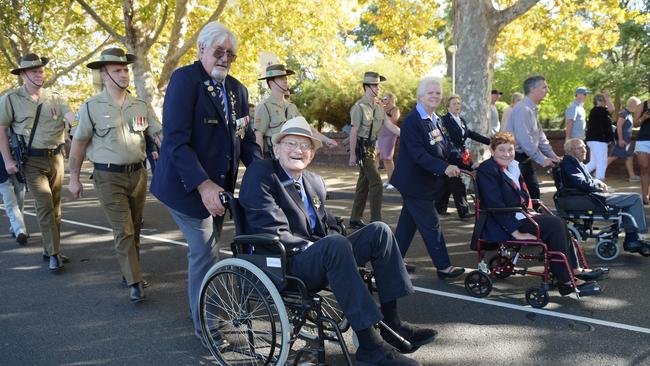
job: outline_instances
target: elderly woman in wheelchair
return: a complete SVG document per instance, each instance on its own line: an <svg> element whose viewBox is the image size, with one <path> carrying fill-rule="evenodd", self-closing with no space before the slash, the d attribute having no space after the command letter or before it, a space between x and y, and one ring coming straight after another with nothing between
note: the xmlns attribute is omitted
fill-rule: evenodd
<svg viewBox="0 0 650 366"><path fill-rule="evenodd" d="M533 210L533 204L519 170L518 163L514 158L515 152L515 137L509 132L499 132L491 139L490 146L492 157L479 165L476 177L480 207L479 216L485 215L482 220L476 220L482 227L479 234L483 242L509 243L518 248L524 245L541 246L551 259L545 262L557 280L558 290L563 296L575 291L581 296L595 295L600 293L601 289L597 282L592 281L603 274L604 270L590 270L581 268L564 221L560 218L553 215L542 205L540 210ZM545 269L543 276L548 277Z"/></svg>
<svg viewBox="0 0 650 366"><path fill-rule="evenodd" d="M240 190L239 201L243 210L244 233L253 235L238 236L234 239L252 244L245 247L234 248L238 258L258 259L258 267L273 277L272 268L280 269L270 292L275 292L277 287L283 293L296 286L303 295L296 306L283 299L287 309L297 315L291 318L295 321L292 334L285 334L293 345L295 329L304 324L304 319L300 319L301 304L310 303L319 291L328 286L357 336L359 345L355 356L357 365L420 365L414 360L403 356L400 352L412 351L434 339L437 331L417 327L402 321L397 313L397 299L413 293L413 289L393 234L386 224L379 222L370 224L347 237L332 230L332 220L325 207L326 191L322 177L305 170L323 143L313 136L305 118L299 117L287 121L279 132L272 137L276 159L254 162L246 170ZM363 281L358 266L367 262L371 262L375 281ZM228 317L230 326L249 321L248 316ZM259 364L284 364L281 355L271 357ZM380 307L374 301L368 287L376 287L378 291ZM256 348L252 345L261 338L257 332L248 343L248 348ZM256 277L268 277L249 265L236 262L257 273ZM349 358L337 327L339 341L349 364ZM229 350L225 347L214 356L222 357ZM320 350L319 364L324 364L324 350ZM321 312L317 306L306 312ZM263 240L265 235L270 238L271 245ZM382 325L379 332L374 328L378 323ZM229 298L216 301L233 302ZM216 308L215 313L228 311ZM244 346L242 353L249 353ZM256 350L256 358L262 358ZM213 281L218 286L222 281ZM323 329L317 329L320 336Z"/></svg>
<svg viewBox="0 0 650 366"><path fill-rule="evenodd" d="M579 139L568 139L564 146L565 154L558 168L554 168L553 174L556 186L558 190L554 198L559 215L571 223L571 229L579 240L589 237L596 237L598 241L596 245L596 253L602 260L611 260L616 258L620 252L616 244L621 225L625 231L625 237L623 247L625 251L650 256L650 244L640 238L639 233L647 233L647 225L641 195L637 193L610 193L607 185L600 180L593 178L584 164L587 150L583 141ZM614 222L594 235L592 225L594 220Z"/></svg>

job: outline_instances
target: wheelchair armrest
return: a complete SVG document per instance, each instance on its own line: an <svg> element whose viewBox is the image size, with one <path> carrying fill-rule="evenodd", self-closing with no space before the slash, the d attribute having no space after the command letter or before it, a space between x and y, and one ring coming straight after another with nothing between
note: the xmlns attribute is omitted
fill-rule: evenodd
<svg viewBox="0 0 650 366"><path fill-rule="evenodd" d="M522 212L524 211L522 207L505 207L503 208L486 208L479 210L481 211L489 213L513 213Z"/></svg>
<svg viewBox="0 0 650 366"><path fill-rule="evenodd" d="M238 235L233 238L234 242L238 244L244 244L259 245L263 246L268 245L280 244L278 235L267 233L259 233L261 234L245 235Z"/></svg>

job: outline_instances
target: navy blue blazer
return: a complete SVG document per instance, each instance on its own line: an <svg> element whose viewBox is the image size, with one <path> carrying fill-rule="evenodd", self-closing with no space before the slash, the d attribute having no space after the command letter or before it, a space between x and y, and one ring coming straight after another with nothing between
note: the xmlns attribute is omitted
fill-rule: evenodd
<svg viewBox="0 0 650 366"><path fill-rule="evenodd" d="M209 213L202 202L196 187L208 178L231 193L234 189L240 160L246 165L257 159L261 159L261 153L250 124L245 127L243 138L237 134L233 122L229 123L222 110L218 97L212 95L211 79L200 62L196 62L175 70L168 85L163 106L163 132L164 138L156 168L151 184L151 193L166 205L189 216L201 219L208 217ZM248 116L248 91L239 81L228 75L224 81L229 101L228 107L234 111L235 121Z"/></svg>
<svg viewBox="0 0 650 366"><path fill-rule="evenodd" d="M310 242L314 242L330 233L328 219L331 225L333 217L327 213L325 206L326 189L324 181L319 175L306 171L302 171L303 187L317 216L316 229L312 231L307 210L305 208L299 192L293 184L293 179L288 176L277 160L264 160L255 162L247 168L243 177L239 195L239 201L245 212L245 230L247 234L268 233L278 235L286 250L303 247Z"/></svg>
<svg viewBox="0 0 650 366"><path fill-rule="evenodd" d="M466 149L465 142L468 138L483 144L489 145L490 139L469 129L465 120L461 116L460 119L464 128L464 132L452 117L451 113L448 113L442 117L442 122L447 131L451 141L455 147L462 152Z"/></svg>
<svg viewBox="0 0 650 366"><path fill-rule="evenodd" d="M449 164L447 160L449 156L451 145L447 142L430 143L429 134L433 123L428 119L422 119L417 109L413 108L406 117L401 126L399 154L390 183L397 188L400 194L420 199L436 200L444 193L446 181L444 172ZM446 141L449 141L449 136L445 136Z"/></svg>
<svg viewBox="0 0 650 366"><path fill-rule="evenodd" d="M585 165L579 161L574 157L566 154L560 162L560 167L563 186L566 188L575 189L585 192L601 192L601 189L597 186L596 182L587 170Z"/></svg>
<svg viewBox="0 0 650 366"><path fill-rule="evenodd" d="M481 163L477 171L477 182L480 194L480 209L488 208L522 207L522 197L524 202L528 202L529 198L528 193L524 190L517 188L510 178L502 171L496 161L491 158ZM519 220L515 217L515 213L489 213L480 238L490 241L501 241L513 239L511 233L518 229L520 225ZM523 187L523 178L520 174L519 184Z"/></svg>

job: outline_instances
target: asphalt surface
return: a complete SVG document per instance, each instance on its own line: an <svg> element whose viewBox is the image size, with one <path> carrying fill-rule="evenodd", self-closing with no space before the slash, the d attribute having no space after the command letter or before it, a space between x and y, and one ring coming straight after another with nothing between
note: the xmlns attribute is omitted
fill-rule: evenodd
<svg viewBox="0 0 650 366"><path fill-rule="evenodd" d="M186 281L187 269L186 250L182 235L162 204L150 195L147 200L142 241L142 269L151 286L146 291L147 300L135 305L128 302L128 291L123 285L112 247L112 234L89 181L84 178L85 196L74 202L66 190L63 195L62 249L72 259L61 274L50 274L40 255L42 248L31 195L26 198L26 222L31 235L28 246L19 247L10 235L6 218L0 220L0 365L215 365L209 353L194 336L188 309ZM537 278L515 277L496 281L492 293L484 299L468 297L462 280L438 281L420 237L416 235L406 260L419 267L412 277L417 293L398 302L402 318L412 323L437 329L440 334L435 342L423 347L411 356L425 365L650 365L650 327L648 279L650 258L624 253L612 262L601 262L593 253L593 239L585 244L591 266L610 266L611 274L602 282L606 292L600 296L578 299L574 296L560 297L556 290L550 292L550 303L542 310L533 309L524 302L526 288L540 284ZM471 270L477 266L476 254L467 247L474 221L460 221L451 207L450 215L442 218L441 223L453 263ZM312 167L324 176L330 192L328 204L338 216L348 217L356 178L356 172L351 169ZM384 198L384 219L394 229L401 206L399 194L389 191ZM621 192L637 192L639 184L612 178L607 182ZM335 344L328 347L328 365L342 365L341 353ZM552 183L546 175L543 186L543 200L552 206ZM234 228L229 220L225 226L222 247L226 250ZM346 335L350 349L354 352L349 331Z"/></svg>

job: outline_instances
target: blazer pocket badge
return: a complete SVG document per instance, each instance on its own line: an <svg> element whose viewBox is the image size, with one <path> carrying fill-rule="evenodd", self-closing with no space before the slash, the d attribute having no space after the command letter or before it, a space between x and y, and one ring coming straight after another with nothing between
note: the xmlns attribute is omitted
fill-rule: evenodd
<svg viewBox="0 0 650 366"><path fill-rule="evenodd" d="M312 202L313 206L317 208L320 207L321 203L321 202L318 196L316 195L315 194L312 198Z"/></svg>
<svg viewBox="0 0 650 366"><path fill-rule="evenodd" d="M249 116L245 116L236 120L236 132L240 139L243 139L245 135L247 127L249 123Z"/></svg>

